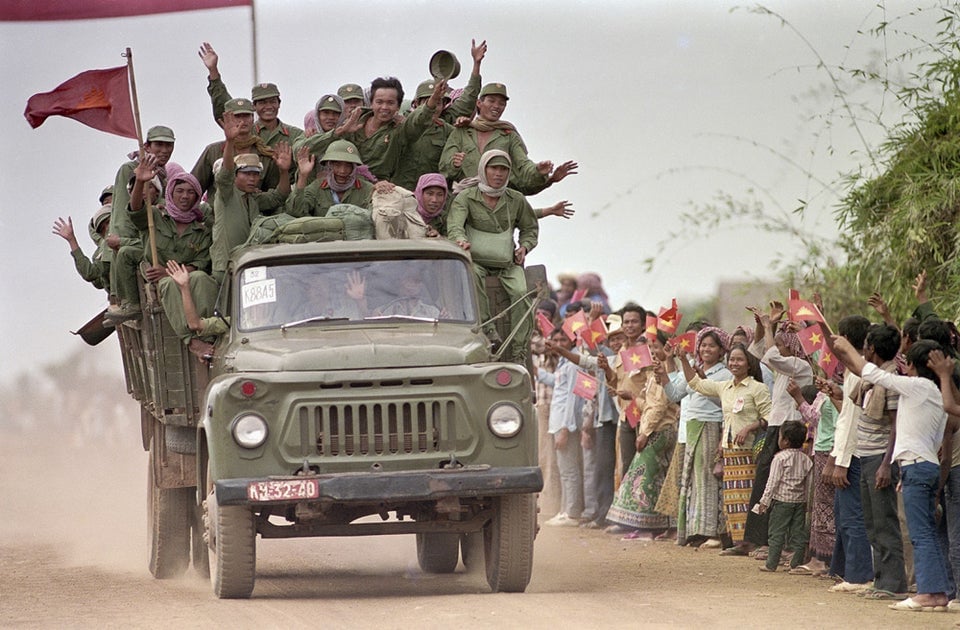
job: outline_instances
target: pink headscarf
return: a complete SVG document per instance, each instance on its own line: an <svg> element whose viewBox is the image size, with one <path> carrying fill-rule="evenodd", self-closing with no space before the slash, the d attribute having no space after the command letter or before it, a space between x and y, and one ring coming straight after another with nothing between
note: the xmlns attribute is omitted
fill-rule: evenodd
<svg viewBox="0 0 960 630"><path fill-rule="evenodd" d="M445 205L448 192L446 179L440 173L428 173L421 176L418 181L414 194L418 204L418 211L423 220L428 222L440 214L443 210L443 206L435 213L430 213L425 209L423 201L423 190L430 187L439 187L443 189L444 193L444 203Z"/></svg>
<svg viewBox="0 0 960 630"><path fill-rule="evenodd" d="M178 223L185 224L203 220L204 214L200 207L201 199L203 192L197 178L176 165L178 169L168 169L168 180L165 193L165 212ZM187 183L197 193L197 197L192 208L186 211L181 210L174 204L173 191L177 184L182 182Z"/></svg>
<svg viewBox="0 0 960 630"><path fill-rule="evenodd" d="M806 352L804 351L798 335L796 333L783 330L776 334L775 341L779 342L790 348L794 356L802 359L806 359Z"/></svg>
<svg viewBox="0 0 960 630"><path fill-rule="evenodd" d="M702 362L699 353L701 343L704 337L711 333L715 334L719 338L721 350L721 358L729 350L730 344L730 335L725 331L719 327L707 326L698 331L696 338L694 356L698 366L702 366Z"/></svg>

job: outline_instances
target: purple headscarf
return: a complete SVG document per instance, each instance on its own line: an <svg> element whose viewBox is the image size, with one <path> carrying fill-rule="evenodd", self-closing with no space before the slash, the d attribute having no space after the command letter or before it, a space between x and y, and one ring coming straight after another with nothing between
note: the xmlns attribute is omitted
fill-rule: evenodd
<svg viewBox="0 0 960 630"><path fill-rule="evenodd" d="M439 187L443 189L445 194L444 203L445 204L448 193L446 180L443 175L436 173L428 173L421 176L418 181L414 194L418 204L418 212L425 222L428 222L440 214L443 210L443 204L436 213L430 213L425 209L423 201L423 190L430 187Z"/></svg>
<svg viewBox="0 0 960 630"><path fill-rule="evenodd" d="M190 173L183 170L177 165L180 170L173 169L173 173L168 167L168 180L165 195L165 212L178 223L185 224L203 220L204 214L200 205L203 192L198 180ZM186 211L181 210L174 204L173 193L177 183L188 183L198 196L192 208Z"/></svg>

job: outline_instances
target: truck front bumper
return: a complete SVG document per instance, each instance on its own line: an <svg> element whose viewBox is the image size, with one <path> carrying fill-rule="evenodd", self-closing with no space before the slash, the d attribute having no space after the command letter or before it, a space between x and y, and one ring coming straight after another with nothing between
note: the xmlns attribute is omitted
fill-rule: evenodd
<svg viewBox="0 0 960 630"><path fill-rule="evenodd" d="M544 485L540 467L506 467L470 466L456 469L400 472L373 472L329 474L284 477L222 479L215 482L216 496L219 505L256 505L294 503L305 501L315 501L350 504L391 503L438 500L451 497L470 498L539 492ZM300 498L280 497L269 499L254 499L259 493L250 489L269 482L302 481L316 481L318 488L317 496Z"/></svg>

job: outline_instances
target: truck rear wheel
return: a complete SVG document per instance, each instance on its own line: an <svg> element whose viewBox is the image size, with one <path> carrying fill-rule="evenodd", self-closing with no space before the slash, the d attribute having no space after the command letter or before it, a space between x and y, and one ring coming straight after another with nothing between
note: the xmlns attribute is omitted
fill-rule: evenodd
<svg viewBox="0 0 960 630"><path fill-rule="evenodd" d="M193 505L194 518L191 531L191 555L194 570L199 577L207 581L210 577L209 562L209 553L208 546L204 537L204 526L202 510L199 506Z"/></svg>
<svg viewBox="0 0 960 630"><path fill-rule="evenodd" d="M207 511L206 518L209 543L209 570L214 593L220 599L234 599L249 598L254 588L256 564L256 535L253 512L246 506L218 506L215 494L211 489L206 500Z"/></svg>
<svg viewBox="0 0 960 630"><path fill-rule="evenodd" d="M484 549L487 581L493 592L523 592L528 585L532 572L534 538L536 533L536 494L517 494L498 497L494 500L494 516L484 529Z"/></svg>
<svg viewBox="0 0 960 630"><path fill-rule="evenodd" d="M455 571L459 558L459 547L460 537L458 533L416 533L417 556L419 565L424 572L440 574L451 573Z"/></svg>
<svg viewBox="0 0 960 630"><path fill-rule="evenodd" d="M149 541L149 570L156 579L167 579L181 576L190 564L190 535L193 512L193 488L162 488L157 485L155 473L156 459L155 443L151 443L148 471L148 523L150 528Z"/></svg>

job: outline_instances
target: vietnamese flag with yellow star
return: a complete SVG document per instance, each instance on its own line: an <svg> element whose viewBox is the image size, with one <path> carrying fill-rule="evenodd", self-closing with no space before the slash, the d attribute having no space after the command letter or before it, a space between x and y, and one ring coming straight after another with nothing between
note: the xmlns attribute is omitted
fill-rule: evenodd
<svg viewBox="0 0 960 630"><path fill-rule="evenodd" d="M607 338L606 327L603 321L599 318L591 321L587 329L582 329L581 336L586 346L592 350L596 350L599 344Z"/></svg>
<svg viewBox="0 0 960 630"><path fill-rule="evenodd" d="M682 318L682 313L678 312L678 307L675 297L669 308L661 307L657 319L657 329L671 335L675 333Z"/></svg>
<svg viewBox="0 0 960 630"><path fill-rule="evenodd" d="M642 412L635 398L629 401L629 403L624 410L624 414L631 428L636 428L640 421L642 416Z"/></svg>
<svg viewBox="0 0 960 630"><path fill-rule="evenodd" d="M824 345L822 348L818 361L819 365L829 377L834 375L840 363L828 346Z"/></svg>
<svg viewBox="0 0 960 630"><path fill-rule="evenodd" d="M586 399L591 400L596 397L598 386L598 379L586 372L578 370L574 387L572 392L576 395Z"/></svg>
<svg viewBox="0 0 960 630"><path fill-rule="evenodd" d="M127 65L115 68L85 71L73 77L49 92L34 94L28 101L24 115L32 128L39 127L49 116L62 116L71 118L98 130L129 138L138 139L130 95Z"/></svg>
<svg viewBox="0 0 960 630"><path fill-rule="evenodd" d="M668 341L668 345L675 349L683 353L691 353L695 351L696 335L696 331L690 331L688 332L673 338Z"/></svg>
<svg viewBox="0 0 960 630"><path fill-rule="evenodd" d="M555 329L555 326L548 316L541 312L538 312L536 316L538 326L541 333L544 338L548 338Z"/></svg>
<svg viewBox="0 0 960 630"><path fill-rule="evenodd" d="M792 321L815 321L825 323L825 319L817 306L811 302L797 299L788 301L788 307L789 319Z"/></svg>
<svg viewBox="0 0 960 630"><path fill-rule="evenodd" d="M562 329L571 341L576 341L577 337L581 334L588 325L587 318L583 311L579 311L576 313L566 318L563 323Z"/></svg>
<svg viewBox="0 0 960 630"><path fill-rule="evenodd" d="M638 344L622 350L619 354L625 373L629 373L653 365L652 356L649 347L645 344Z"/></svg>
<svg viewBox="0 0 960 630"><path fill-rule="evenodd" d="M825 336L821 327L819 324L813 324L798 331L797 334L804 352L810 357L815 352L821 350L825 342Z"/></svg>

